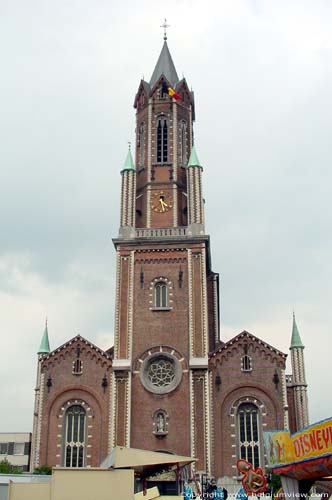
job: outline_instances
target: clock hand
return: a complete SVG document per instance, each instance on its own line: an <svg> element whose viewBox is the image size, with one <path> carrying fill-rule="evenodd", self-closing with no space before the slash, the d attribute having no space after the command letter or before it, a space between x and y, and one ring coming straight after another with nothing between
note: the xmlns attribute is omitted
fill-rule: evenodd
<svg viewBox="0 0 332 500"><path fill-rule="evenodd" d="M162 211L164 212L166 207L168 207L168 205L161 197L159 201L160 201Z"/></svg>

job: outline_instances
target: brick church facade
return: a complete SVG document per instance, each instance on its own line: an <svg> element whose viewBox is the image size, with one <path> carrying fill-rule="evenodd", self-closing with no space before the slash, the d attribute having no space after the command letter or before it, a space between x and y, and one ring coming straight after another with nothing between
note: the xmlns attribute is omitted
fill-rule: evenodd
<svg viewBox="0 0 332 500"><path fill-rule="evenodd" d="M262 432L269 429L300 428L308 424L308 409L302 344L294 317L291 343L292 375L285 375L286 354L244 330L226 343L219 339L219 277L211 268L210 238L205 232L201 166L193 141L193 124L195 117L194 96L185 79L179 79L165 38L164 44L150 81L141 81L135 98L136 120L135 163L129 150L122 172L119 236L113 240L117 255L116 305L114 346L105 352L79 335L50 352L47 325L39 348L33 429L32 466L98 467L115 445L161 451L197 457L196 471L219 477L236 477L235 463L238 457L246 458L256 466L265 466Z"/></svg>

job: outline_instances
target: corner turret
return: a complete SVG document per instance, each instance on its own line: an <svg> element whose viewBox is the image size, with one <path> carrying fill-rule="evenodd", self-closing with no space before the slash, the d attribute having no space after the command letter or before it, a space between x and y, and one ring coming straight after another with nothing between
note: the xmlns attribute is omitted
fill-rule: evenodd
<svg viewBox="0 0 332 500"><path fill-rule="evenodd" d="M202 191L202 172L203 168L200 164L195 147L193 144L187 168L188 201L188 235L201 235L205 233L204 224L204 203Z"/></svg>
<svg viewBox="0 0 332 500"><path fill-rule="evenodd" d="M295 313L293 313L293 319L291 343L290 349L291 353L292 375L292 385L294 398L294 402L296 422L296 430L299 430L305 427L309 424L308 407L307 386L305 374L304 351L304 346L302 342L296 322Z"/></svg>
<svg viewBox="0 0 332 500"><path fill-rule="evenodd" d="M136 171L131 152L130 144L121 174L122 176L121 199L120 222L120 226L119 237L126 239L135 237L135 233L134 229L135 225L135 212L136 206L135 202L136 182Z"/></svg>

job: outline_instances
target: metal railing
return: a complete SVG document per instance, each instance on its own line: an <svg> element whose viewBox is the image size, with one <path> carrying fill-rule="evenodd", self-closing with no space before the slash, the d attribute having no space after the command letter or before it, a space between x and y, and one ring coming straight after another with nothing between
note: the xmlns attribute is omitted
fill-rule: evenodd
<svg viewBox="0 0 332 500"><path fill-rule="evenodd" d="M153 238L168 237L172 237L187 236L187 227L175 227L173 228L135 228L135 234L136 238Z"/></svg>

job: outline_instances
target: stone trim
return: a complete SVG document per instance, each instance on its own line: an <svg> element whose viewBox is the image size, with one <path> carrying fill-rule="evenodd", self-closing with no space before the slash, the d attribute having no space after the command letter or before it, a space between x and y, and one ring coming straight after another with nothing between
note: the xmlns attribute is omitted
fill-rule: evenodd
<svg viewBox="0 0 332 500"><path fill-rule="evenodd" d="M111 452L115 445L115 437L114 433L115 421L114 419L115 413L114 409L115 405L115 375L112 373L110 373L109 394L109 399L108 422L108 454Z"/></svg>
<svg viewBox="0 0 332 500"><path fill-rule="evenodd" d="M90 348L96 352L101 356L111 361L112 357L104 351L81 336L78 335L76 336L47 355L43 355L41 360L43 365L45 364L47 365L46 361L50 360L54 361L58 360L56 355L73 345L74 343L79 342Z"/></svg>
<svg viewBox="0 0 332 500"><path fill-rule="evenodd" d="M127 346L127 359L131 359L132 355L133 335L133 314L134 292L134 270L135 254L134 250L130 252L129 276L128 297L128 316L127 323L128 327Z"/></svg>
<svg viewBox="0 0 332 500"><path fill-rule="evenodd" d="M244 331L232 339L218 347L217 349L209 354L209 360L215 358L219 353L223 353L226 357L230 354L233 349L238 349L237 344L242 340L251 340L256 347L261 349L266 351L264 352L272 357L272 353L275 355L274 358L279 366L283 367L287 357L287 355L278 350L247 331Z"/></svg>
<svg viewBox="0 0 332 500"><path fill-rule="evenodd" d="M230 435L233 439L232 446L235 450L235 454L237 459L239 457L238 442L239 441L238 436L237 415L239 406L244 403L250 403L254 404L257 408L259 413L260 422L259 437L259 446L260 466L264 469L265 465L265 461L266 455L264 451L263 438L263 434L264 427L267 427L267 411L265 405L260 400L253 396L244 396L237 399L232 403L229 414L231 419L230 422L230 429L234 429ZM238 476L234 475L233 478L238 479ZM236 469L236 465L232 468Z"/></svg>
<svg viewBox="0 0 332 500"><path fill-rule="evenodd" d="M208 315L207 294L206 271L206 252L204 247L201 253L201 272L202 294L202 305L201 303L202 311L202 328L203 340L204 356L208 356Z"/></svg>
<svg viewBox="0 0 332 500"><path fill-rule="evenodd" d="M196 458L196 452L195 433L194 400L194 386L193 373L191 369L189 372L189 391L190 413L190 448L191 452L190 453L191 457ZM195 472L196 468L196 462L193 462L191 465L192 476Z"/></svg>
<svg viewBox="0 0 332 500"><path fill-rule="evenodd" d="M182 373L188 370L187 362L185 358L182 353L172 346L168 345L155 345L146 350L139 355L133 363L133 372L136 373L140 372L142 364L144 363L145 359L156 353L165 353L176 358L181 365Z"/></svg>
<svg viewBox="0 0 332 500"><path fill-rule="evenodd" d="M189 302L188 306L189 326L189 346L190 358L192 358L194 354L194 341L193 337L194 333L193 314L193 284L192 261L192 250L188 248L188 296Z"/></svg>
<svg viewBox="0 0 332 500"><path fill-rule="evenodd" d="M180 363L176 356L168 352L162 351L156 351L158 352L152 353L145 358L142 364L140 371L140 379L142 384L146 390L154 394L162 395L167 394L174 391L180 384L182 380L182 368ZM150 364L159 360L164 360L168 363L171 363L173 365L174 373L174 377L172 381L167 385L158 387L151 382L148 378L147 374L149 369Z"/></svg>
<svg viewBox="0 0 332 500"><path fill-rule="evenodd" d="M287 390L285 370L285 369L281 369L281 377L282 397L284 413L284 429L287 430L289 429L289 416L288 411Z"/></svg>
<svg viewBox="0 0 332 500"><path fill-rule="evenodd" d="M205 375L204 387L205 407L205 426L206 448L206 473L211 476L211 457L212 453L211 438L211 411L210 413L211 405L211 394L209 386L209 375L211 375L207 369Z"/></svg>
<svg viewBox="0 0 332 500"><path fill-rule="evenodd" d="M84 400L80 398L76 399L72 398L65 402L60 408L57 414L58 422L59 422L58 427L61 427L61 433L57 434L57 447L60 452L57 456L60 460L60 463L56 464L56 467L65 467L63 460L65 436L64 434L66 430L65 427L65 417L67 409L71 406L76 405L82 406L85 409L86 413L85 443L84 448L84 467L88 467L91 466L90 461L91 455L91 451L88 455L87 450L93 446L91 444L93 436L93 420L94 414L91 408Z"/></svg>

